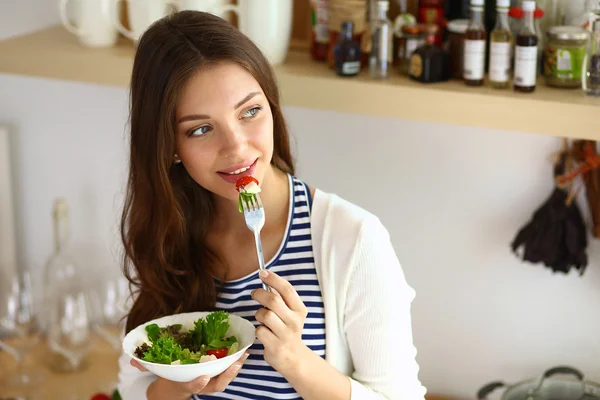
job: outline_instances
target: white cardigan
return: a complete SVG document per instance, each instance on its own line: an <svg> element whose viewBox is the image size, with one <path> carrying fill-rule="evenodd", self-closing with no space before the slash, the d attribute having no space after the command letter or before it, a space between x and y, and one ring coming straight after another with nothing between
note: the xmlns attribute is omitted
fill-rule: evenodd
<svg viewBox="0 0 600 400"><path fill-rule="evenodd" d="M315 262L324 304L326 325L326 360L339 371L350 378L352 390L351 400L423 400L426 391L418 379L419 367L415 360L416 352L412 338L411 305L415 292L407 283L386 229L377 217L335 195L317 190L314 195L311 217L312 242ZM123 400L146 400L146 390L156 377L151 372L140 372L129 364L130 358L123 353L119 360L119 383L118 388Z"/></svg>

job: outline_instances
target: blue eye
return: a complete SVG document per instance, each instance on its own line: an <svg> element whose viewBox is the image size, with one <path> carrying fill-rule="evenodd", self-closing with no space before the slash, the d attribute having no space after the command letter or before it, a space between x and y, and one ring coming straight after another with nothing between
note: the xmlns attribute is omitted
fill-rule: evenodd
<svg viewBox="0 0 600 400"><path fill-rule="evenodd" d="M210 129L210 126L206 125L204 125L197 128L192 129L189 133L189 136L202 136L207 133Z"/></svg>
<svg viewBox="0 0 600 400"><path fill-rule="evenodd" d="M244 113L244 117L248 118L252 118L257 115L260 110L262 110L262 107L258 106L253 108L252 108L247 111Z"/></svg>

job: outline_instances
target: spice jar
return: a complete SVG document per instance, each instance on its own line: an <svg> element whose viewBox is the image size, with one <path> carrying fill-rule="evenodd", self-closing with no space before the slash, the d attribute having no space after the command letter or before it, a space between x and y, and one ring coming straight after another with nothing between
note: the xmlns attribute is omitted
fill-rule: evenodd
<svg viewBox="0 0 600 400"><path fill-rule="evenodd" d="M451 76L456 79L463 79L464 46L465 34L470 20L464 19L457 19L449 22L447 26L448 34L447 48L449 54L451 70Z"/></svg>
<svg viewBox="0 0 600 400"><path fill-rule="evenodd" d="M582 70L589 38L589 32L583 28L572 26L556 26L548 29L545 49L544 54L543 68L545 81L548 86L563 88L581 88L581 82Z"/></svg>
<svg viewBox="0 0 600 400"><path fill-rule="evenodd" d="M402 27L402 35L399 39L398 52L397 54L400 72L403 74L408 74L410 62L410 57L414 51L425 43L424 24L415 24L413 25L406 25Z"/></svg>

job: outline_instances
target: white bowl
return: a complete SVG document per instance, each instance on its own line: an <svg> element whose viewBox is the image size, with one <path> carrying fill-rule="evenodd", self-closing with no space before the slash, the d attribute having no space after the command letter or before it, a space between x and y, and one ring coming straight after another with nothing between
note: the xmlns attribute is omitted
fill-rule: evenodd
<svg viewBox="0 0 600 400"><path fill-rule="evenodd" d="M211 312L194 312L171 315L152 320L141 325L130 331L123 340L123 349L126 354L137 361L149 371L162 378L178 382L189 382L201 376L213 377L222 373L241 357L248 348L254 343L255 335L255 326L247 320L229 313L229 319L230 327L226 335L234 335L238 341L240 346L239 350L235 353L219 359L195 364L174 365L154 363L142 360L135 355L136 348L144 342L150 344L145 327L155 323L161 327L176 324L182 324L182 330L187 331L193 329L195 321L202 317L206 317Z"/></svg>

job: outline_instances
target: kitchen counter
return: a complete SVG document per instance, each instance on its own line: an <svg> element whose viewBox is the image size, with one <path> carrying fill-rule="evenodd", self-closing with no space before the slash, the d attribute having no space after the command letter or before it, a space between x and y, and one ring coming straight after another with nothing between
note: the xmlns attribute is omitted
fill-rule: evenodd
<svg viewBox="0 0 600 400"><path fill-rule="evenodd" d="M118 363L117 363L119 354L106 342L99 339L94 339L94 343L87 359L87 365L84 370L72 373L59 373L49 370L43 360L47 350L46 343L42 342L35 346L26 358L26 366L29 372L44 375L44 381L27 392L30 400L90 400L94 394L102 392L110 396L117 382ZM10 355L5 352L0 351L0 378L6 373L12 371L16 368L16 362ZM0 400L13 397L20 392L4 387L0 382ZM458 400L458 398L432 393L426 394L426 400Z"/></svg>
<svg viewBox="0 0 600 400"><path fill-rule="evenodd" d="M26 357L25 366L29 372L43 375L45 380L27 392L32 400L89 400L95 393L104 392L110 396L117 381L118 366L117 362L119 354L107 343L99 339L94 339L94 343L86 359L86 367L81 371L70 373L60 373L51 371L44 362L45 356L48 351L45 341L38 343ZM0 351L0 378L6 373L14 371L17 365L15 360L8 353ZM9 398L21 392L3 386L0 380L0 399Z"/></svg>

